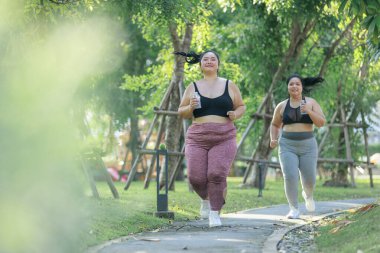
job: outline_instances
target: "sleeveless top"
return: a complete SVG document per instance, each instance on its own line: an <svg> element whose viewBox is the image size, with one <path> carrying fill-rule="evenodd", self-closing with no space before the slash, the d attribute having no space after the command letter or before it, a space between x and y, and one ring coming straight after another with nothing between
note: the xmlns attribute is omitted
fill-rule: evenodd
<svg viewBox="0 0 380 253"><path fill-rule="evenodd" d="M290 99L288 99L286 106L284 110L282 119L283 125L298 123L313 124L313 122L308 114L301 114L300 106L296 108L292 108L290 105Z"/></svg>
<svg viewBox="0 0 380 253"><path fill-rule="evenodd" d="M215 115L224 117L228 117L227 112L233 110L233 102L229 94L228 89L228 81L230 80L227 80L224 92L222 95L215 98L210 98L203 96L202 95L199 91L195 82L194 81L194 86L196 93L197 91L200 96L201 106L201 108L193 110L193 114L195 118L211 115Z"/></svg>

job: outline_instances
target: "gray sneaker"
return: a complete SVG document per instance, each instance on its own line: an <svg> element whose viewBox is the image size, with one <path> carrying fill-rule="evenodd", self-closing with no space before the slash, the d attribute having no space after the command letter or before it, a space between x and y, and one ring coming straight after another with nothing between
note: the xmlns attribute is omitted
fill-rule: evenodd
<svg viewBox="0 0 380 253"><path fill-rule="evenodd" d="M302 195L305 200L305 206L307 210L307 211L311 212L315 211L315 203L313 199L313 196L309 197L308 198L306 194L303 190L302 193Z"/></svg>

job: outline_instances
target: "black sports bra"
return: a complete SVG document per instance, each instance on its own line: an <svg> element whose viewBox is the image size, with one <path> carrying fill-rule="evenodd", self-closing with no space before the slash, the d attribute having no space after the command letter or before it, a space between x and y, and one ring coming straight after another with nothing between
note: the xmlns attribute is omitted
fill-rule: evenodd
<svg viewBox="0 0 380 253"><path fill-rule="evenodd" d="M313 124L313 122L308 114L301 114L300 107L300 106L296 108L292 108L290 105L290 99L288 99L286 106L284 110L282 119L283 125L298 123Z"/></svg>
<svg viewBox="0 0 380 253"><path fill-rule="evenodd" d="M202 96L202 95L199 91L195 82L194 81L194 85L195 91L199 93L201 102L201 108L197 109L196 108L193 112L194 117L196 118L209 115L215 115L224 117L228 117L227 112L233 110L233 102L229 94L228 89L228 80L227 79L224 92L221 96L214 98L210 98Z"/></svg>

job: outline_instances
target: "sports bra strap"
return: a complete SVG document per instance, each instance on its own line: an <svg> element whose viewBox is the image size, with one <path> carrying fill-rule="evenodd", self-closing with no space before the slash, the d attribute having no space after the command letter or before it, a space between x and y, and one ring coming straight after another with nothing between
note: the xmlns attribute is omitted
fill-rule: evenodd
<svg viewBox="0 0 380 253"><path fill-rule="evenodd" d="M229 81L228 78L226 82L224 94L229 94L228 91L228 85Z"/></svg>
<svg viewBox="0 0 380 253"><path fill-rule="evenodd" d="M199 93L197 86L195 82L192 83L194 83L195 91Z"/></svg>

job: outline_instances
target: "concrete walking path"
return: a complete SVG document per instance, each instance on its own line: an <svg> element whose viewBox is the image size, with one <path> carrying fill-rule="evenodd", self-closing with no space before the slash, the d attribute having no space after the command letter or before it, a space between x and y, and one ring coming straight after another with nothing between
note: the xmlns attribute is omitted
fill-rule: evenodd
<svg viewBox="0 0 380 253"><path fill-rule="evenodd" d="M316 211L312 213L307 212L303 203L300 205L301 219L286 219L285 216L288 212L288 205L286 204L254 209L233 213L225 214L221 216L223 226L214 228L208 228L208 220L200 220L185 222L176 222L169 228L165 230L142 233L113 240L104 244L89 249L87 253L156 253L189 252L221 253L228 252L235 253L261 252L266 253L277 252L277 244L282 238L285 233L296 226L306 224L311 221L317 220L333 213L357 207L361 205L375 202L376 200L372 198L365 199L342 200L332 201L316 201Z"/></svg>

